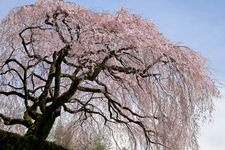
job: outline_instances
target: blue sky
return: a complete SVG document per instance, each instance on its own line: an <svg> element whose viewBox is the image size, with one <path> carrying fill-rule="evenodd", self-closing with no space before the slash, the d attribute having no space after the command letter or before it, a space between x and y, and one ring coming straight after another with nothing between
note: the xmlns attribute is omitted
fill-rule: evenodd
<svg viewBox="0 0 225 150"><path fill-rule="evenodd" d="M95 11L104 11L113 13L121 7L125 7L132 12L140 15L147 19L152 20L158 27L161 32L169 39L174 42L188 46L199 52L208 59L208 65L212 70L212 74L214 78L224 83L225 79L225 4L225 0L187 0L189 1L181 0L111 0L64 0L67 1L71 1L80 4L80 5ZM224 98L221 99L216 102L216 110L214 114L213 122L208 125L204 125L201 130L200 141L201 150L225 150L225 103ZM30 4L35 2L35 0L1 0L0 11L0 19L7 15L10 9L26 4ZM224 86L220 85L222 91L225 95L225 90Z"/></svg>

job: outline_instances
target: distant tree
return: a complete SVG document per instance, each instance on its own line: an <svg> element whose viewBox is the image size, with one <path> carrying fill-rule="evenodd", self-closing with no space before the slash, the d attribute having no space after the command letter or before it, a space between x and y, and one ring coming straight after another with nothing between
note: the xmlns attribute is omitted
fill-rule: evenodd
<svg viewBox="0 0 225 150"><path fill-rule="evenodd" d="M71 114L73 119L63 119L72 121L75 128L70 128L74 134L82 128L88 129L98 129L103 132L107 131L108 135L119 145L116 139L121 135L130 147L129 149L198 149L197 138L200 120L209 117L213 107L213 97L219 94L214 82L206 70L204 58L196 52L186 46L179 46L167 40L162 34L158 32L154 24L136 15L130 13L123 9L112 15L105 13L96 13L72 3L54 0L39 0L33 5L28 5L13 9L0 25L0 105L5 106L0 108L0 119L6 125L22 125L27 129L25 136L31 135L41 139L47 138L57 117L64 113Z"/></svg>

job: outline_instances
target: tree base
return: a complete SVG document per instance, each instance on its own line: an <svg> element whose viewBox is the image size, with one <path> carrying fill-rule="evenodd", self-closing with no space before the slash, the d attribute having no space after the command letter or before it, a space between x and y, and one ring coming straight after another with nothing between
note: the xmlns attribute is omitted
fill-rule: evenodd
<svg viewBox="0 0 225 150"><path fill-rule="evenodd" d="M36 138L32 136L28 136L24 137L17 134L8 132L6 131L0 130L0 150L66 150L66 149L62 147L51 142L49 142L42 140Z"/></svg>

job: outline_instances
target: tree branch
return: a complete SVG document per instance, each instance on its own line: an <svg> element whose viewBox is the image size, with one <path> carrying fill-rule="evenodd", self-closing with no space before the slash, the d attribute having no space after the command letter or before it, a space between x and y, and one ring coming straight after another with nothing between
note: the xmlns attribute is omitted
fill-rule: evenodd
<svg viewBox="0 0 225 150"><path fill-rule="evenodd" d="M20 97L24 99L25 97L26 96L18 92L14 91L4 92L6 91L0 91L0 96L1 94L6 96L15 95Z"/></svg>
<svg viewBox="0 0 225 150"><path fill-rule="evenodd" d="M0 117L3 121L5 125L11 125L20 124L28 128L32 125L32 122L26 121L28 120L18 119L12 119L9 117L7 117L0 113Z"/></svg>

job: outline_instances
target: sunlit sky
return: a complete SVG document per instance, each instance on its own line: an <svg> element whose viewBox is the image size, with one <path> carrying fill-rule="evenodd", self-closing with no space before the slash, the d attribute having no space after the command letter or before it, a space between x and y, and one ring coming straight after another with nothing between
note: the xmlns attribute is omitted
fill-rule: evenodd
<svg viewBox="0 0 225 150"><path fill-rule="evenodd" d="M212 72L212 76L223 84L218 84L221 89L222 93L225 93L224 83L225 79L225 7L225 0L153 0L64 0L67 1L74 2L82 6L98 12L104 11L106 12L115 13L119 8L124 7L132 12L140 15L147 19L152 21L157 25L159 30L170 40L176 43L188 46L199 52L208 59L208 66ZM200 140L200 150L225 150L225 98L220 98L216 104L216 110L213 115L213 123L201 125L201 130L199 138ZM32 4L37 0L0 0L0 19L6 16L11 9L26 4Z"/></svg>

